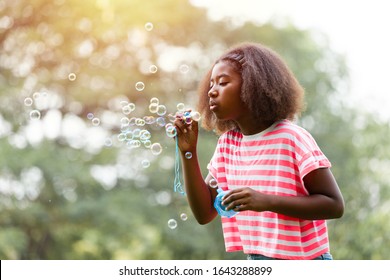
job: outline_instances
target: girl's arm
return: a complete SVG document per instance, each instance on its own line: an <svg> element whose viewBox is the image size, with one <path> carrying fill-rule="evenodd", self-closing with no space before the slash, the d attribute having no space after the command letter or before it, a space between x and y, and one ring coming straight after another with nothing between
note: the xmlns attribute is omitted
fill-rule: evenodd
<svg viewBox="0 0 390 280"><path fill-rule="evenodd" d="M305 176L303 180L306 188L309 192L309 196L287 196L269 195L258 192L250 188L243 188L231 191L223 200L223 204L227 205L227 210L234 209L236 211L250 210L255 211L270 211L302 219L312 220L323 219L330 219L339 218L343 215L344 209L344 201L335 178L329 168L321 168L312 171Z"/></svg>
<svg viewBox="0 0 390 280"><path fill-rule="evenodd" d="M213 206L213 202L216 195L216 190L209 188L208 184L211 177L209 174L204 181L200 170L197 153L198 124L195 120L190 124L185 123L178 117L175 122L178 140L178 144L181 156L181 157L186 195L191 209L198 223L202 224L206 224L212 221L216 217L217 212ZM184 156L188 152L192 153L192 157L189 159Z"/></svg>

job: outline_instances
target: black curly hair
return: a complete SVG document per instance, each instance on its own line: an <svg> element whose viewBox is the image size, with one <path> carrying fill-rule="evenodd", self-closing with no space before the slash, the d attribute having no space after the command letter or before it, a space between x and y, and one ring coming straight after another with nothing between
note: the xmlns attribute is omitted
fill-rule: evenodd
<svg viewBox="0 0 390 280"><path fill-rule="evenodd" d="M239 129L238 125L232 120L218 120L214 114L210 111L208 92L210 88L210 80L212 69L217 63L222 61L230 64L234 70L240 73L242 79L241 92L241 99L255 120L265 123L272 123L284 119L293 119L303 111L303 104L304 90L284 61L277 53L268 47L258 43L242 43L231 48L220 57L209 70L199 85L198 91L199 95L198 106L198 110L202 116L202 126L207 130L214 130L219 134L232 129Z"/></svg>

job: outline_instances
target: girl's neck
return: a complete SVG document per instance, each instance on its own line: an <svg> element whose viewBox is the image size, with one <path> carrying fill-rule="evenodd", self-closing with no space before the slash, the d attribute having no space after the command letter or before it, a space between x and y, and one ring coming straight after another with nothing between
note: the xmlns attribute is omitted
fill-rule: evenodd
<svg viewBox="0 0 390 280"><path fill-rule="evenodd" d="M252 122L238 123L238 125L242 134L247 135L253 135L261 132L265 130L270 127L273 123L272 121L270 122L258 122L250 121Z"/></svg>

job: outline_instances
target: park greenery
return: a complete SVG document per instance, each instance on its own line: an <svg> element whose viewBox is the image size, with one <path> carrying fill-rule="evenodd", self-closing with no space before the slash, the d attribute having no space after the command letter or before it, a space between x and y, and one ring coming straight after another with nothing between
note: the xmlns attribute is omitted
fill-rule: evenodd
<svg viewBox="0 0 390 280"><path fill-rule="evenodd" d="M285 59L305 89L306 109L297 122L311 132L333 165L332 169L345 199L346 209L343 218L328 221L332 255L336 259L390 259L390 181L387 175L390 169L390 126L361 109L352 107L348 103L349 89L348 68L344 57L331 49L327 37L317 32L299 29L287 21L258 24L247 22L237 23L228 18L218 21L209 18L205 9L191 5L187 0L83 0L0 0L0 259L245 259L243 253L225 253L219 218L207 225L198 225L192 215L184 196L174 191L175 143L160 125L139 126L150 132L152 142L161 144L162 152L156 156L145 146L131 147L119 139L122 117L138 118L153 115L149 110L150 99L155 97L166 106L168 113L175 113L180 102L191 108L196 108L198 82L217 56L229 46L244 41L260 42L273 48ZM215 133L200 130L198 153L204 175L217 140ZM122 105L134 104L133 112L124 112ZM176 220L176 227L172 229L167 225L170 219ZM136 89L137 82L142 82L144 87Z"/></svg>

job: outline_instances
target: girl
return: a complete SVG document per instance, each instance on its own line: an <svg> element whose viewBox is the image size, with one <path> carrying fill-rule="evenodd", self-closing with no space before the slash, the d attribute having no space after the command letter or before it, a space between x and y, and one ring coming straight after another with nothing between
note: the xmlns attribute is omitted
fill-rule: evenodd
<svg viewBox="0 0 390 280"><path fill-rule="evenodd" d="M344 202L337 183L330 170L331 164L308 132L291 121L302 111L303 97L303 89L285 63L274 51L260 44L244 43L229 50L218 59L206 75L199 88L199 111L203 117L202 124L205 129L214 129L220 135L215 152L208 166L209 174L203 180L197 157L198 124L195 120L190 124L177 117L175 124L177 130L178 144L181 154L185 187L190 207L199 224L209 223L218 215L213 205L217 193L216 189L209 186L210 180L217 179L219 189L230 191L223 198L222 203L227 209L239 212L233 218L221 217L226 251L243 251L249 259L333 259L330 255L326 219L341 218L344 210ZM184 157L186 152L192 152L191 160Z"/></svg>

